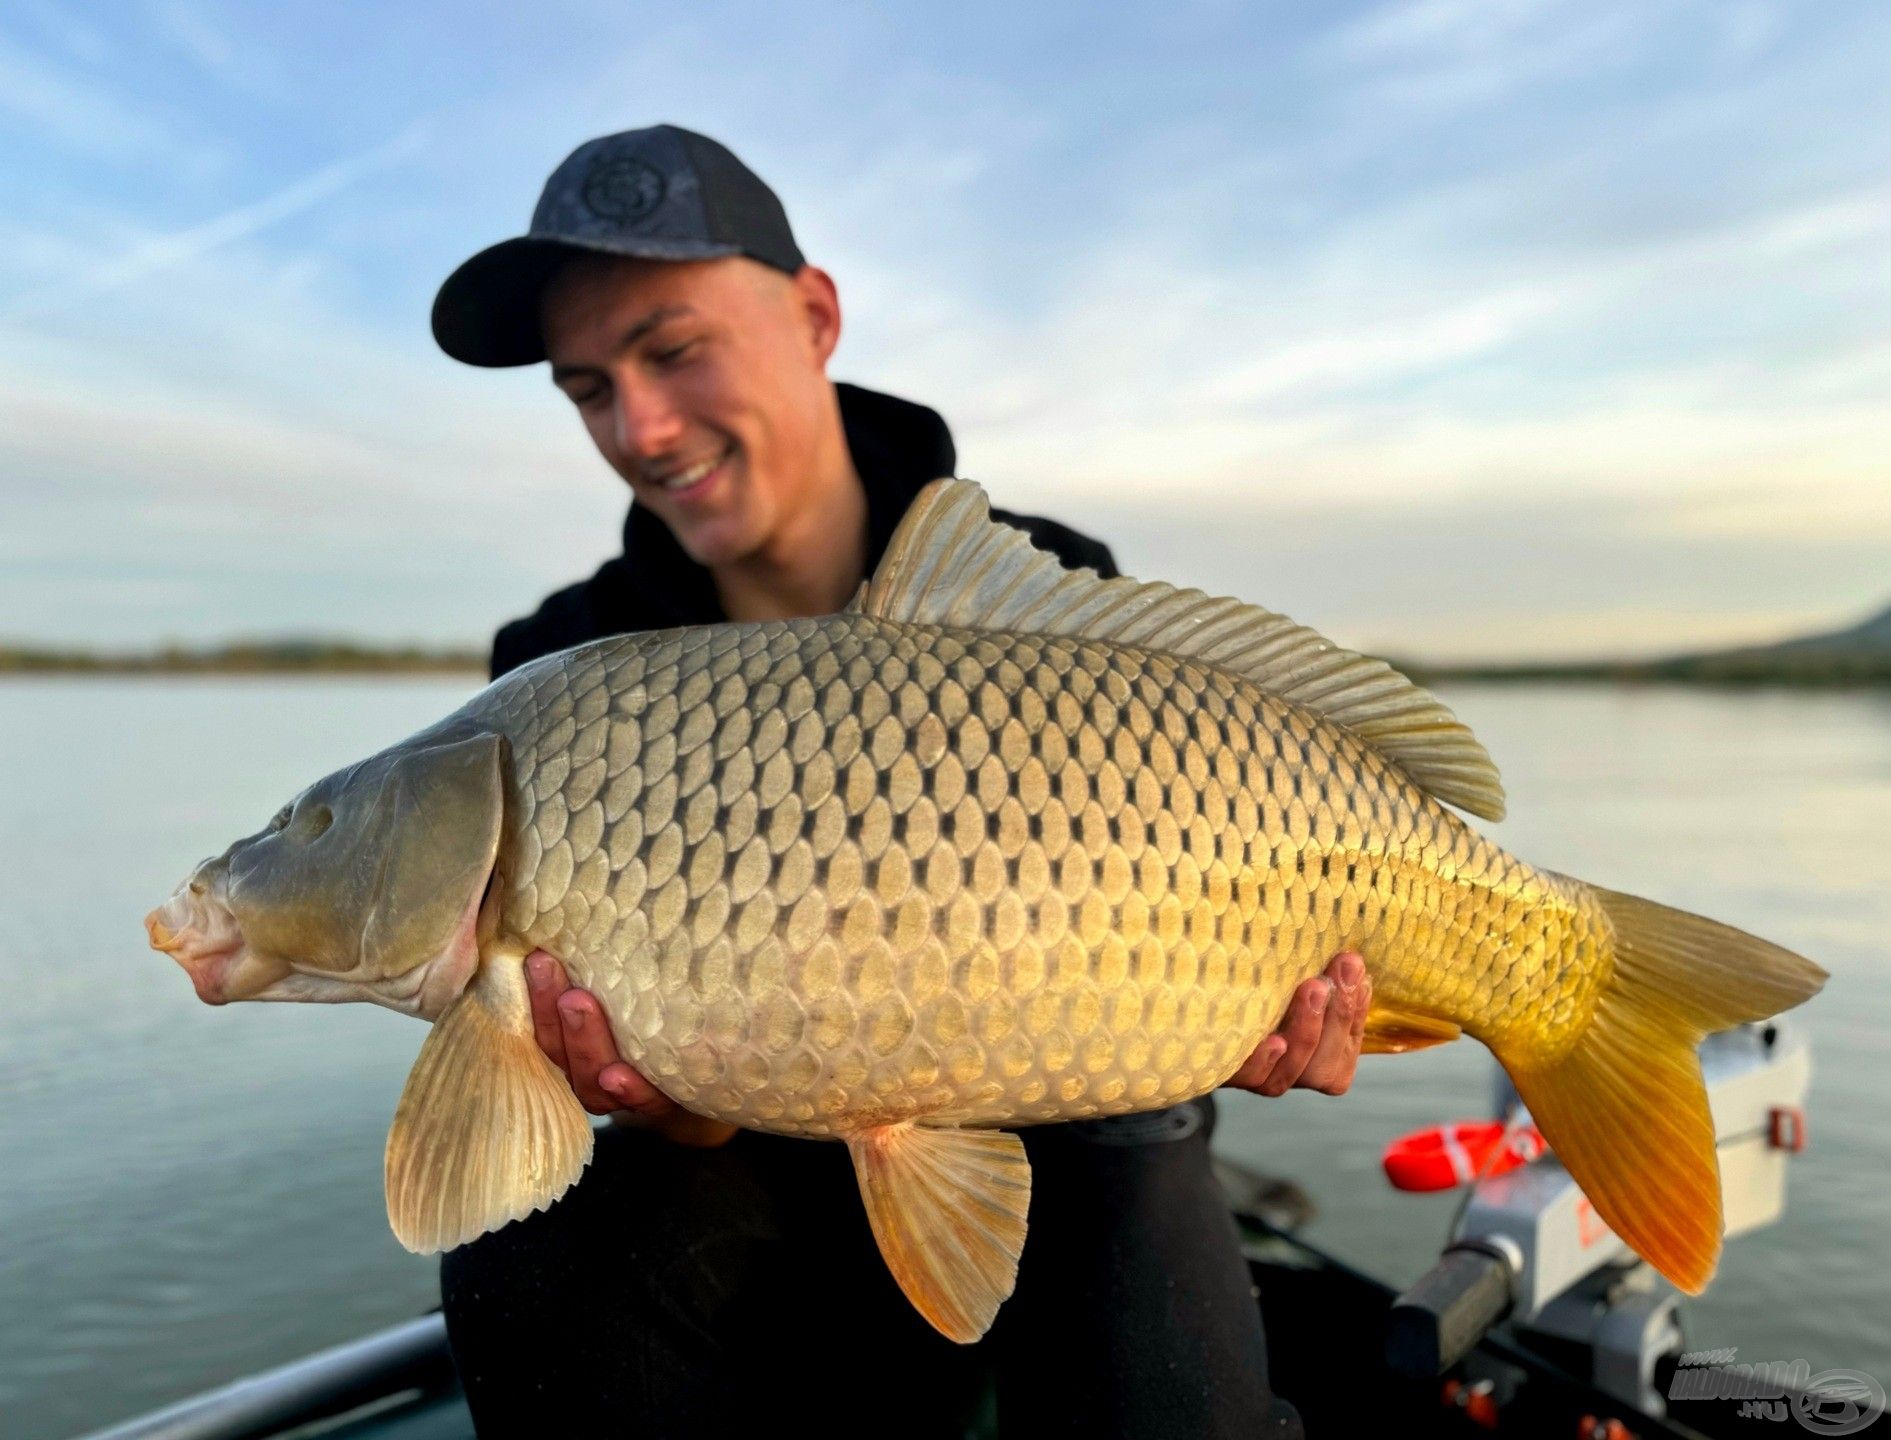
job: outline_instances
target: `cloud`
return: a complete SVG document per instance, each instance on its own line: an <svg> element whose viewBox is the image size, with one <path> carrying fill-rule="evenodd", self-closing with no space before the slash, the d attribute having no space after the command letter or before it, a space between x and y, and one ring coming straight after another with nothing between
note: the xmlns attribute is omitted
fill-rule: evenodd
<svg viewBox="0 0 1891 1440"><path fill-rule="evenodd" d="M16 297L0 310L0 323L62 308L205 257L212 252L252 238L331 199L368 176L415 156L428 140L425 126L416 123L366 152L334 161L269 195L194 226L150 239L123 255L49 291Z"/></svg>
<svg viewBox="0 0 1891 1440"><path fill-rule="evenodd" d="M1492 492L1448 498L1409 497L1390 503L1331 500L1310 489L1257 485L1207 503L1154 488L1093 499L1079 517L1089 530L1110 539L1123 568L1253 600L1311 624L1339 642L1381 653L1438 659L1643 656L1782 636L1847 623L1883 601L1887 531L1823 536L1817 566L1805 565L1794 543L1764 532L1720 533L1675 521L1674 504L1659 496L1614 496L1583 501Z"/></svg>
<svg viewBox="0 0 1891 1440"><path fill-rule="evenodd" d="M1877 477L1891 438L1881 345L1818 342L1794 313L1779 336L1741 294L1788 293L1808 266L1826 282L1863 286L1860 301L1871 314L1875 242L1891 238L1891 210L1880 190L1847 191L1682 234L1537 262L1531 283L1480 289L1464 270L1423 274L1390 257L1335 297L1314 271L1186 264L1146 241L1100 248L1026 319L1001 312L964 290L905 286L868 264L874 312L857 327L847 362L934 398L961 422L966 464L1052 502L1158 483L1170 492L1205 498L1272 480L1326 495L1388 499L1487 491L1567 494L1755 492L1742 508L1758 518L1769 508L1798 536L1880 522L1851 503ZM1684 336L1675 305L1712 304L1719 343L1707 351ZM1559 376L1557 353L1579 345L1581 378ZM1348 320L1364 299L1384 298L1383 312Z"/></svg>
<svg viewBox="0 0 1891 1440"><path fill-rule="evenodd" d="M220 76L228 76L239 68L237 50L229 39L200 9L184 0L161 0L148 6L149 13L160 31L183 53L204 70Z"/></svg>
<svg viewBox="0 0 1891 1440"><path fill-rule="evenodd" d="M1356 21L1337 27L1327 38L1324 48L1359 60L1415 53L1457 53L1466 48L1488 49L1526 29L1539 25L1546 11L1553 12L1556 7L1510 0L1400 0L1374 7Z"/></svg>
<svg viewBox="0 0 1891 1440"><path fill-rule="evenodd" d="M47 0L23 0L16 12L40 34L72 58L86 64L95 65L103 61L112 51L103 31L80 16Z"/></svg>
<svg viewBox="0 0 1891 1440"><path fill-rule="evenodd" d="M590 452L566 405L538 375L460 371L415 337L399 342L336 315L321 295L277 284L277 266L238 243L205 260L178 264L162 284L122 290L115 306L83 309L0 340L0 479L8 520L0 530L0 627L8 637L129 644L247 632L314 630L480 644L498 624L531 607L552 585L580 577L613 551L626 500L622 485Z"/></svg>
<svg viewBox="0 0 1891 1440"><path fill-rule="evenodd" d="M36 139L91 158L119 161L154 153L182 143L168 124L145 107L124 100L107 89L0 36L0 114L22 122Z"/></svg>
<svg viewBox="0 0 1891 1440"><path fill-rule="evenodd" d="M1204 390L1204 399L1238 404L1309 391L1354 390L1414 372L1428 372L1485 354L1515 339L1527 323L1556 309L1559 302L1541 289L1519 287L1395 324L1372 326L1309 338L1224 369Z"/></svg>
<svg viewBox="0 0 1891 1440"><path fill-rule="evenodd" d="M1424 115L1474 107L1578 75L1587 79L1625 66L1653 28L1646 8L1605 0L1580 5L1566 0L1412 0L1380 7L1355 22L1337 28L1312 50L1312 60L1322 70L1355 73L1352 101L1376 111L1383 119L1389 107Z"/></svg>

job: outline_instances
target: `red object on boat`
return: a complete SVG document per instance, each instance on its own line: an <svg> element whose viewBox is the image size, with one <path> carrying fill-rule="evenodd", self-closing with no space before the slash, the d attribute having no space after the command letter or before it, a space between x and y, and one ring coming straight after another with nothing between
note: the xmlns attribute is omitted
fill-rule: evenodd
<svg viewBox="0 0 1891 1440"><path fill-rule="evenodd" d="M1449 1189L1483 1178L1503 1174L1545 1154L1548 1148L1535 1126L1522 1126L1508 1132L1503 1122L1492 1120L1464 1120L1413 1132L1387 1144L1381 1160L1388 1179L1397 1189L1419 1192Z"/></svg>
<svg viewBox="0 0 1891 1440"><path fill-rule="evenodd" d="M1496 1430L1500 1426L1501 1412L1494 1394L1494 1383L1488 1379L1468 1384L1455 1379L1444 1382L1441 1393L1442 1402L1446 1407L1458 1409L1471 1422L1485 1429Z"/></svg>
<svg viewBox="0 0 1891 1440"><path fill-rule="evenodd" d="M1792 1154L1802 1153L1807 1142L1806 1124L1803 1109L1797 1106L1775 1106L1769 1110L1769 1143L1772 1148L1783 1149Z"/></svg>

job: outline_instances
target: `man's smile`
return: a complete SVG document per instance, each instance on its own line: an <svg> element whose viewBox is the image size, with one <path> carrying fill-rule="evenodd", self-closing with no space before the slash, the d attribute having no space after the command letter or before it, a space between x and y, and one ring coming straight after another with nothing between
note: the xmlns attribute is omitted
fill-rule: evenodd
<svg viewBox="0 0 1891 1440"><path fill-rule="evenodd" d="M725 470L727 462L733 457L734 448L731 444L717 453L683 467L670 469L647 477L673 498L684 499L698 498L707 492L715 478Z"/></svg>

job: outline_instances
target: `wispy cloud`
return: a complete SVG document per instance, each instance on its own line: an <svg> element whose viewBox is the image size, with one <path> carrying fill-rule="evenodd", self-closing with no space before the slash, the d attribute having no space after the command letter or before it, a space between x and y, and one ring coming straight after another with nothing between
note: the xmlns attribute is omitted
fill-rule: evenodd
<svg viewBox="0 0 1891 1440"><path fill-rule="evenodd" d="M153 19L162 33L197 65L212 73L226 75L238 65L238 51L226 34L215 25L201 9L185 0L153 0L149 7Z"/></svg>
<svg viewBox="0 0 1891 1440"><path fill-rule="evenodd" d="M1384 112L1387 106L1422 114L1444 112L1501 100L1529 88L1616 70L1633 63L1635 33L1648 27L1651 17L1645 8L1615 0L1592 0L1584 5L1565 0L1412 0L1383 7L1338 30L1315 53L1323 61L1352 70L1360 76L1357 98Z"/></svg>
<svg viewBox="0 0 1891 1440"><path fill-rule="evenodd" d="M110 54L111 47L103 31L94 23L49 0L21 0L16 11L18 17L71 58L87 64L98 64Z"/></svg>
<svg viewBox="0 0 1891 1440"><path fill-rule="evenodd" d="M1558 299L1542 289L1521 287L1391 324L1373 325L1301 340L1279 348L1265 348L1254 360L1234 363L1207 381L1200 391L1205 399L1240 404L1311 392L1330 394L1372 387L1402 375L1435 373L1448 366L1486 354L1516 339L1529 322L1558 308Z"/></svg>
<svg viewBox="0 0 1891 1440"><path fill-rule="evenodd" d="M334 161L265 197L237 207L200 224L151 239L79 276L69 284L39 293L19 296L0 308L0 322L56 310L199 259L219 249L246 241L331 199L368 176L417 155L426 145L427 129L418 122L366 152Z"/></svg>
<svg viewBox="0 0 1891 1440"><path fill-rule="evenodd" d="M120 160L157 151L175 137L163 119L64 66L0 37L0 117L9 118L42 144L49 143L85 156Z"/></svg>
<svg viewBox="0 0 1891 1440"><path fill-rule="evenodd" d="M1538 260L1529 283L1479 291L1474 266L1432 269L1387 258L1337 296L1315 269L1188 265L1141 246L1093 260L1025 322L966 292L903 291L896 314L874 316L861 344L872 367L890 366L917 392L944 396L968 426L967 459L1055 503L1159 474L1166 489L1202 498L1274 474L1328 494L1391 497L1496 489L1589 494L1649 488L1681 493L1769 482L1777 509L1795 514L1794 531L1859 524L1847 507L1806 502L1876 472L1891 431L1878 350L1811 340L1797 314L1776 322L1741 295L1790 292L1801 273L1856 286L1868 313L1887 309L1875 248L1891 239L1891 205L1869 187L1694 231ZM1676 307L1716 306L1714 346L1677 334ZM1585 377L1562 381L1545 358L1576 346ZM1365 283L1377 304L1358 303Z"/></svg>
<svg viewBox="0 0 1891 1440"><path fill-rule="evenodd" d="M1536 35L1589 7L1555 0L1394 0L1375 6L1353 21L1341 24L1326 36L1320 51L1361 63L1415 58L1474 58L1488 56L1514 45L1519 38Z"/></svg>

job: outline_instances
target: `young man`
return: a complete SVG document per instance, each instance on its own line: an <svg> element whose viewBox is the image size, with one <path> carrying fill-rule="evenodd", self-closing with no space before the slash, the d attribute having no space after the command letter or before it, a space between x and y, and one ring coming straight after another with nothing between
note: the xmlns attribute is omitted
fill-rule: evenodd
<svg viewBox="0 0 1891 1440"><path fill-rule="evenodd" d="M595 998L568 985L555 956L528 959L538 1039L590 1111L615 1117L584 1180L559 1204L446 1256L441 1273L449 1333L480 1433L712 1435L799 1419L823 1435L958 1435L992 1379L1005 1433L1207 1437L1298 1434L1297 1417L1268 1391L1259 1318L1231 1220L1209 1170L1210 1100L1149 1114L1023 1130L1035 1183L1017 1290L979 1345L955 1347L913 1313L878 1257L843 1147L743 1132L683 1112L620 1059ZM725 148L695 133L664 125L589 142L549 179L527 235L481 252L448 278L434 307L434 334L450 356L480 366L551 362L551 375L633 497L621 556L497 635L494 676L554 650L628 630L825 614L842 608L878 560L907 505L926 481L955 471L953 440L933 410L826 378L842 322L834 281L801 258L778 198ZM1344 956L1297 992L1286 1020L1229 1083L1270 1096L1294 1086L1338 1094L1350 1085L1370 996L1360 957ZM1056 522L996 512L1066 564L1116 573L1107 548Z"/></svg>

